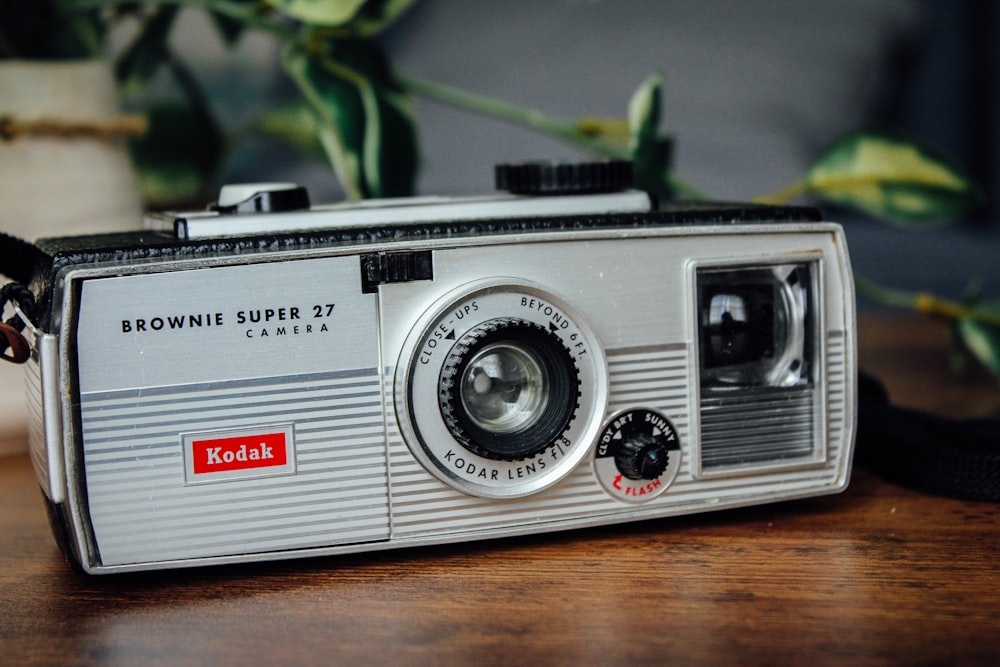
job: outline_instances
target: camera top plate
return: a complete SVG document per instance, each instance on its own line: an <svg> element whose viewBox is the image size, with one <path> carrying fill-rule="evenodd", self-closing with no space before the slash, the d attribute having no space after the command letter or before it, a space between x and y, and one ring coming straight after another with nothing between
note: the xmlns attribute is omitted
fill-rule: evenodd
<svg viewBox="0 0 1000 667"><path fill-rule="evenodd" d="M169 213L158 216L173 222L160 228L129 232L46 238L16 252L23 256L23 265L33 267L30 283L32 291L40 297L37 325L48 331L51 297L63 271L75 267L117 266L155 262L191 260L352 246L383 246L438 239L463 239L551 233L754 224L809 224L823 222L819 210L811 207L763 205L713 202L709 203L673 202L654 207L648 194L636 191L628 192L546 196L514 195L468 198L429 197L317 207L291 213L240 214L231 218L252 219L291 215L308 219L312 228L253 233L220 238L178 239L173 230L177 220L194 214ZM14 277L29 283L28 275ZM569 202L576 209L559 208ZM218 217L219 213L208 213L207 217Z"/></svg>
<svg viewBox="0 0 1000 667"><path fill-rule="evenodd" d="M299 210L272 210L250 213L227 213L216 210L148 215L145 222L147 228L171 233L181 240L229 237L308 231L396 225L417 225L450 220L474 220L541 216L592 215L650 211L655 206L646 192L632 190L623 192L544 196L502 194L493 196L454 198L435 196L362 201L320 206Z"/></svg>

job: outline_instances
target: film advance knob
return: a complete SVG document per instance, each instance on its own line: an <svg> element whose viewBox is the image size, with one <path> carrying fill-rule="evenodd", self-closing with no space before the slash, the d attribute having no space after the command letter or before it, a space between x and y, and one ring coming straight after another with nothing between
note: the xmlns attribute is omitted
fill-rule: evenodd
<svg viewBox="0 0 1000 667"><path fill-rule="evenodd" d="M619 445L614 457L617 468L626 478L634 480L654 480L664 473L669 463L670 452L666 441L654 435L645 433L635 433Z"/></svg>
<svg viewBox="0 0 1000 667"><path fill-rule="evenodd" d="M462 336L454 345L441 370L438 389L440 410L448 429L459 443L471 452L493 460L517 460L530 457L548 448L565 430L575 414L579 389L578 371L570 354L561 341L542 326L515 318L499 318L481 323Z"/></svg>
<svg viewBox="0 0 1000 667"><path fill-rule="evenodd" d="M293 183L247 183L225 185L221 188L218 201L214 208L218 213L229 214L254 213L274 213L310 209L310 201L306 188Z"/></svg>
<svg viewBox="0 0 1000 667"><path fill-rule="evenodd" d="M632 188L634 183L634 168L632 162L624 160L608 160L588 162L534 162L499 164L495 168L495 184L497 189L516 194L551 195L620 192Z"/></svg>

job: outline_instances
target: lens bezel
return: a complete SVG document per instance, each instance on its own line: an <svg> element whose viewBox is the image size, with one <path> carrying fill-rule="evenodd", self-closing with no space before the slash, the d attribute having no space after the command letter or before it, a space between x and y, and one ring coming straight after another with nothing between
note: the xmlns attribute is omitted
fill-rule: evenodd
<svg viewBox="0 0 1000 667"><path fill-rule="evenodd" d="M496 499L525 497L547 488L571 473L589 453L606 412L608 397L607 368L601 344L584 318L566 299L534 283L508 276L475 281L458 287L438 298L410 331L401 349L393 387L398 428L407 447L424 469L453 488L473 496ZM575 408L562 431L548 445L521 458L511 460L486 457L466 447L449 428L438 403L438 383L452 345L477 326L498 318L516 318L540 327L564 346L576 367L578 378Z"/></svg>

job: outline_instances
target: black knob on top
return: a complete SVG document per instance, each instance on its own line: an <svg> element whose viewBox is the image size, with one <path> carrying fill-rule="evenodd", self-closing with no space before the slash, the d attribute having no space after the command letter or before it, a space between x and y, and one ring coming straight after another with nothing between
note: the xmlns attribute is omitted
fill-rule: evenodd
<svg viewBox="0 0 1000 667"><path fill-rule="evenodd" d="M634 173L632 162L623 160L603 161L572 163L550 162L541 161L533 162L500 164L495 167L496 188L515 194L534 194L538 195L616 192L633 187Z"/></svg>

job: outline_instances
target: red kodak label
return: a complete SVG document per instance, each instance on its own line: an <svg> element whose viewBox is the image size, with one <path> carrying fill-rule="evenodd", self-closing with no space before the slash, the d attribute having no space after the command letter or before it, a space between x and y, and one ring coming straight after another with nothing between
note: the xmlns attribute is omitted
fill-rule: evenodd
<svg viewBox="0 0 1000 667"><path fill-rule="evenodd" d="M244 435L211 439L200 439L191 441L191 453L193 460L193 473L197 475L218 472L286 466L288 454L288 445L285 432Z"/></svg>

